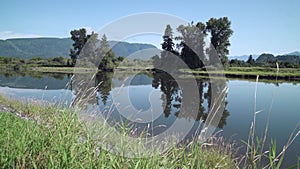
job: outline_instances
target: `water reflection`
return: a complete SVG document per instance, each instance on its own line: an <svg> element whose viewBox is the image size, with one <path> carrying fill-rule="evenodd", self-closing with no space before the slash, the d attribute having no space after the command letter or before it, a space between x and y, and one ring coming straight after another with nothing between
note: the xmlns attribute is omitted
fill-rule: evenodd
<svg viewBox="0 0 300 169"><path fill-rule="evenodd" d="M163 102L163 107L165 107L164 111L165 117L169 117L171 110L176 109L176 112L173 114L178 118L184 118L189 120L191 119L197 121L201 121L205 122L207 118L210 111L211 105L212 100L211 95L212 94L211 89L213 84L207 80L208 79L198 79L196 80L198 88L198 91L191 91L194 92L199 92L200 99L191 97L191 96L195 96L185 91L189 91L190 90L181 89L173 78L169 74L165 73L154 73L154 76L152 84L153 88L159 88L164 93L166 97L162 98ZM199 104L199 108L196 114L192 114L190 110L181 110L182 103L183 97L187 98L187 100L191 106L190 108L197 107L192 105ZM218 125L219 128L223 128L224 125L226 125L226 118L230 115L229 111L225 108L220 121ZM223 88L225 84L221 83L213 85L219 86L217 88L219 93ZM184 87L189 87L189 84L185 84ZM199 101L201 102L195 102L195 100ZM212 82L216 83L217 81ZM186 79L182 79L183 81Z"/></svg>
<svg viewBox="0 0 300 169"><path fill-rule="evenodd" d="M210 125L213 125L219 128L223 128L226 124L226 119L230 114L226 107L227 103L225 101L227 94L223 95L226 96L220 101L224 103L224 108L221 113L215 113L218 111L212 103L214 98L211 97L212 88L217 89L216 93L221 95L221 93L225 85L224 82L213 81L209 81L206 79L196 79L197 91L187 90L192 88L192 84L185 78L180 78L176 81L172 76L167 73L162 72L158 73L154 72L143 72L135 74L123 72L121 73L103 72L97 74L90 79L85 75L79 75L74 79L74 83L87 82L84 86L76 85L77 89L73 88L73 92L77 93L77 100L73 101L78 105L87 106L87 104L98 105L99 109L103 114L108 115L111 121L129 121L124 114L125 107L122 109L117 107L117 103L113 96L118 94L122 90L128 90L129 97L124 96L129 105L130 104L135 108L136 112L130 112L137 118L137 114L150 109L153 111L151 115L156 114L157 119L152 122L152 124L146 123L146 116L150 115L145 113L145 118L139 123L135 123L134 126L143 130L151 125L156 126L164 125L166 128L152 132L157 133L161 132L173 124L176 119L186 120L192 122L196 125L200 125L206 122L207 119L210 112L217 114L219 114L220 121L215 124L210 122ZM155 99L151 101L150 97L155 97ZM153 109L157 110L162 112L154 112ZM131 78L129 83L127 78ZM152 103L154 106L150 107Z"/></svg>
<svg viewBox="0 0 300 169"><path fill-rule="evenodd" d="M95 84L99 84L99 87L97 89L98 93L97 97L101 100L104 105L106 105L108 98L109 95L112 88L112 82L113 74L112 72L109 72L105 73L100 73L96 75Z"/></svg>
<svg viewBox="0 0 300 169"><path fill-rule="evenodd" d="M51 89L65 89L67 88L71 78L72 74L58 73L52 73L32 72L21 72L9 71L5 71L0 73L0 86L14 88L38 89L46 89L44 88Z"/></svg>

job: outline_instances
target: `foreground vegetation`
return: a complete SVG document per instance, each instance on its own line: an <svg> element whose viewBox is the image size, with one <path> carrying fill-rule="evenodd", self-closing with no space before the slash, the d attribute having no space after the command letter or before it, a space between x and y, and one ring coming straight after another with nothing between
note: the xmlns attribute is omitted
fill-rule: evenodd
<svg viewBox="0 0 300 169"><path fill-rule="evenodd" d="M80 121L78 115L71 109L60 109L52 107L45 107L28 104L24 105L18 102L1 98L2 109L0 115L1 120L0 123L0 166L3 168L152 168L226 168L230 169L235 167L231 152L230 147L225 145L216 145L215 140L210 142L213 144L210 146L193 142L187 146L178 146L162 154L156 153L150 158L127 158L118 154L113 154L103 149L93 140L84 123Z"/></svg>

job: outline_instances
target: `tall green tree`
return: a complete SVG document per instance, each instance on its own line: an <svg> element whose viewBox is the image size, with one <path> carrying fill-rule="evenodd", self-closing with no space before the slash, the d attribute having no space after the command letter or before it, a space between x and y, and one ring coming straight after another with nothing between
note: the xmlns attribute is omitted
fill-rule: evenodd
<svg viewBox="0 0 300 169"><path fill-rule="evenodd" d="M166 51L173 52L174 50L174 45L175 45L173 41L173 31L170 25L168 24L166 27L163 37L162 49Z"/></svg>
<svg viewBox="0 0 300 169"><path fill-rule="evenodd" d="M229 53L228 47L230 46L230 42L229 39L232 34L233 34L233 30L229 27L231 27L231 23L227 17L222 17L218 19L214 18L208 19L210 20L206 22L206 32L209 32L211 36L211 42L214 47L215 48L220 59L223 65L226 67L230 64L229 63L227 56ZM210 58L210 63L215 62L215 58Z"/></svg>
<svg viewBox="0 0 300 169"><path fill-rule="evenodd" d="M85 44L89 38L90 37L87 33L85 28L82 28L78 30L73 30L70 32L71 36L71 39L75 42L73 43L73 47L74 48L70 49L70 55L72 62L73 67L76 63L77 58L78 60L79 55Z"/></svg>
<svg viewBox="0 0 300 169"><path fill-rule="evenodd" d="M200 68L204 66L205 59L204 50L205 41L204 43L205 33L204 27L205 29L205 27L203 23L200 22L195 25L192 23L186 26L182 25L180 25L177 29L177 31L182 35L178 37L176 37L177 40L181 40L180 44L181 48L181 54L180 54L184 62L191 68Z"/></svg>
<svg viewBox="0 0 300 169"><path fill-rule="evenodd" d="M175 44L173 41L173 31L170 25L167 25L163 37L162 35L163 40L162 47L163 51L161 52L161 56L159 60L154 60L155 66L156 67L163 67L169 69L173 69L176 64L175 61L177 61L173 58L175 53L175 55L178 55L178 53L174 50ZM172 66L172 67L170 66L171 64ZM158 59L157 57L156 59Z"/></svg>
<svg viewBox="0 0 300 169"><path fill-rule="evenodd" d="M255 61L252 56L251 54L248 58L247 63L252 66L255 65Z"/></svg>
<svg viewBox="0 0 300 169"><path fill-rule="evenodd" d="M96 50L97 54L97 57L101 58L101 61L98 67L99 70L104 71L114 71L112 70L116 67L118 59L115 54L110 47L109 43L108 43L106 35L104 34L101 39L100 41L100 45L98 49Z"/></svg>
<svg viewBox="0 0 300 169"><path fill-rule="evenodd" d="M91 35L86 35L89 37L83 48L82 48L79 56L80 60L80 65L78 66L87 67L98 67L100 59L97 55L96 51L97 49L98 41L99 43L98 34L93 32L92 33Z"/></svg>

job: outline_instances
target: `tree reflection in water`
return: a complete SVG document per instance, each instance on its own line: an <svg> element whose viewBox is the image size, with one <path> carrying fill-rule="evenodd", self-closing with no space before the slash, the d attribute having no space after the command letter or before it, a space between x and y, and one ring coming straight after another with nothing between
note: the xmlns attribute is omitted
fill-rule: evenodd
<svg viewBox="0 0 300 169"><path fill-rule="evenodd" d="M196 79L200 99L192 98L193 94L188 94L189 90L181 89L176 82L169 74L162 72L159 73L154 73L154 77L153 79L152 86L157 89L158 87L165 95L165 97L162 97L164 110L165 117L169 117L172 109L176 109L175 116L178 118L183 118L191 120L201 121L205 122L206 119L210 110L212 98L211 97L211 91L212 85L216 85L217 93L223 91L224 84L220 83L221 84L214 84L218 81L214 81L213 84L206 79ZM199 104L199 109L197 114L188 113L193 111L189 110L180 110L180 109L184 103L182 101L184 96L188 99L184 99L190 103L188 109L191 109L197 106L192 106L198 104ZM226 120L230 113L226 108L227 102L225 102L225 108L220 121L217 127L222 128L226 125ZM189 84L184 84L184 87L188 88ZM195 100L200 100L200 103L195 102ZM205 102L208 105L204 105ZM205 90L206 88L206 92L204 92Z"/></svg>
<svg viewBox="0 0 300 169"><path fill-rule="evenodd" d="M156 96L161 101L156 103L162 105L153 105L156 106L162 106L163 113L150 124L149 123L129 122L118 110L113 100L112 93L117 91L126 78L134 75L124 74L117 77L111 72L103 72L95 75L92 80L85 79L85 75L77 76L77 81L88 81L86 88L92 87L96 90L87 90L83 96L81 96L81 100L86 100L91 105L98 105L99 109L99 112L106 116L113 126L117 122L130 124L129 128L133 127L136 128L142 132L149 129L149 126L156 128L150 131L152 136L160 133L164 131L173 124L176 118L183 119L190 121L195 121L195 124L209 123L207 125L223 128L226 124L226 120L229 115L229 113L226 107L227 103L222 101L225 107L222 113L216 113L220 121L218 123L211 123L211 118L208 113L214 113L215 110L210 110L212 106L212 88L217 95L221 95L221 93L224 88L224 81L209 81L206 79L196 79L198 91L192 91L188 90L191 84L184 78L178 78L182 82L178 83L167 73L161 72L157 73L153 72L140 73L135 75L128 87L134 88L141 85L152 86L154 90L159 90L161 94ZM196 95L190 92L199 92L198 98L192 98ZM156 127L163 124L167 127ZM141 100L129 100L133 102L137 101L141 102ZM72 90L83 90L79 88ZM224 100L227 96L227 92L225 94ZM94 97L86 97L91 95ZM194 109L198 107L198 111ZM179 86L180 83L183 86ZM93 91L97 91L94 94ZM131 98L137 98L136 96Z"/></svg>

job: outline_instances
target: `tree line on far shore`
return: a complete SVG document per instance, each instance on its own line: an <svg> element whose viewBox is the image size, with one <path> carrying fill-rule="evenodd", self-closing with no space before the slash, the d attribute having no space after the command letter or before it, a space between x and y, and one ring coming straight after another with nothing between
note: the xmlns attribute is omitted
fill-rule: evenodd
<svg viewBox="0 0 300 169"><path fill-rule="evenodd" d="M288 55L282 55L274 56L273 54L263 53L256 59L255 60L251 54L246 61L236 59L232 59L230 62L230 67L277 67L277 65L281 68L300 68L300 56L296 55L292 55L286 54Z"/></svg>

